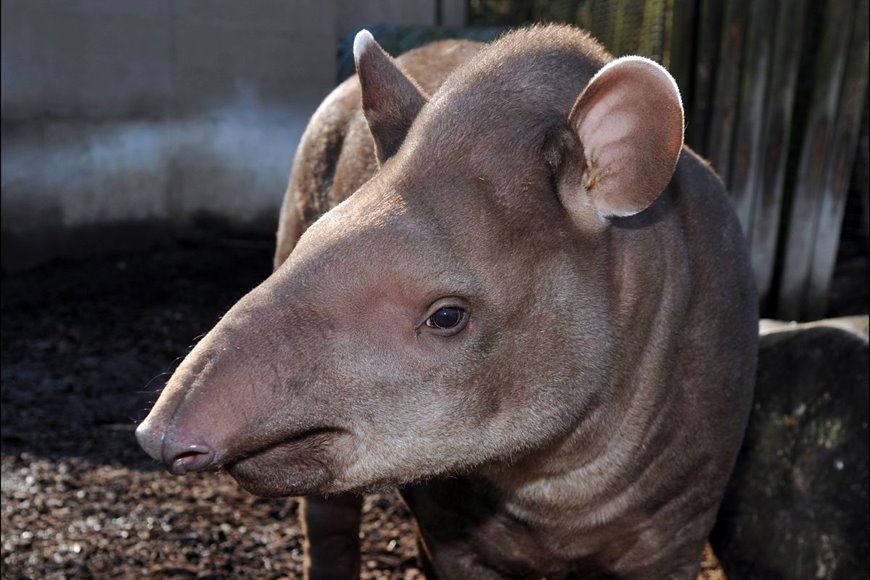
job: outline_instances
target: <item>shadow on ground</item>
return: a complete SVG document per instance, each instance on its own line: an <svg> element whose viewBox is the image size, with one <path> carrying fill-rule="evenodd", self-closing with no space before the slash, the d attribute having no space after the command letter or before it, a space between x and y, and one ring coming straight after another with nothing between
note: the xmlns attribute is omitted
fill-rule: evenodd
<svg viewBox="0 0 870 580"><path fill-rule="evenodd" d="M235 301L270 274L272 242L243 240L238 242L167 246L144 253L95 258L80 262L61 262L2 279L2 448L4 456L23 452L47 458L81 457L96 462L142 467L154 466L133 442L133 428L142 419L171 371L196 338L208 330Z"/></svg>

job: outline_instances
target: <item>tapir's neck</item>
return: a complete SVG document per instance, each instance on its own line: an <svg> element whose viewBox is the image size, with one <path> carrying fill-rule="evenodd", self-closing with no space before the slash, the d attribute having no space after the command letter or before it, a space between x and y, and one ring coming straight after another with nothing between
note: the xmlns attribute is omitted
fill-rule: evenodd
<svg viewBox="0 0 870 580"><path fill-rule="evenodd" d="M690 307L690 262L682 235L679 218L667 199L660 208L652 208L643 227L612 227L606 240L611 302L615 328L615 364L603 402L591 410L568 436L512 466L486 475L511 498L507 505L519 517L546 526L566 525L592 534L595 522L606 522L617 516L626 502L626 493L654 492L655 482L646 481L650 465L670 446L666 436L668 426L685 407L684 394L673 380L682 357L681 326L686 323ZM571 513L571 520L563 523L559 515ZM646 452L653 447L660 447L659 452ZM577 513L585 513L587 518L577 518Z"/></svg>

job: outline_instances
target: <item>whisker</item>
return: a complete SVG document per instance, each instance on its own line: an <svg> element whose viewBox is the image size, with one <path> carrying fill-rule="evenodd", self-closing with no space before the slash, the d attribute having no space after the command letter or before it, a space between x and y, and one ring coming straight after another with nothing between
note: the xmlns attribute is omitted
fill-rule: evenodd
<svg viewBox="0 0 870 580"><path fill-rule="evenodd" d="M143 393L148 392L150 386L153 382L155 380L161 377L169 375L170 373L169 371L165 371L158 374L153 377L146 383L141 391L139 391Z"/></svg>

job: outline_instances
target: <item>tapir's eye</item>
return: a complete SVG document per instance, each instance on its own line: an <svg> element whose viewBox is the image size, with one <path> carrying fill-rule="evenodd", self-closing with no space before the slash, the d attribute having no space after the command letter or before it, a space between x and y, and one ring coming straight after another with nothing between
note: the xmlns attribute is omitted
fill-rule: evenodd
<svg viewBox="0 0 870 580"><path fill-rule="evenodd" d="M455 327L462 322L465 314L464 310L458 307L452 306L439 308L434 314L432 314L426 322L427 326L444 330L451 329Z"/></svg>
<svg viewBox="0 0 870 580"><path fill-rule="evenodd" d="M432 305L429 310L428 316L425 320L425 325L430 331L443 336L450 336L459 332L466 326L468 319L468 311L461 299L455 298L443 298Z"/></svg>

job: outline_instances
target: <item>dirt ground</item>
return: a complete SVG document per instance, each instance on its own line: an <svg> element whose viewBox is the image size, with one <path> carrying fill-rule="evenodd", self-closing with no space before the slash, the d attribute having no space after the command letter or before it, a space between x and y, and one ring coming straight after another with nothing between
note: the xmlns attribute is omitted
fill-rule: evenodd
<svg viewBox="0 0 870 580"><path fill-rule="evenodd" d="M53 264L18 275L4 275L2 283L2 578L158 577L165 578L251 577L256 578L302 577L302 536L295 499L257 499L242 490L226 475L196 474L180 478L163 473L135 444L133 431L167 376L198 335L208 330L226 309L270 272L272 244L268 241L233 240L177 243L147 252ZM403 503L393 494L366 498L363 531L363 578L422 578L417 565L413 527ZM723 578L708 554L701 578Z"/></svg>

